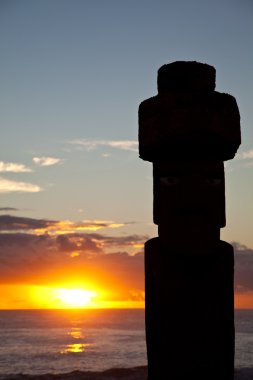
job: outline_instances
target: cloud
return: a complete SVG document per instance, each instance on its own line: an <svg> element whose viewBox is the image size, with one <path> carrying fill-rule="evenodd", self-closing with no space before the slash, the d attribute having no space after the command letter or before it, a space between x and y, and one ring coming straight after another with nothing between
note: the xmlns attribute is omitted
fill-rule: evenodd
<svg viewBox="0 0 253 380"><path fill-rule="evenodd" d="M247 151L245 151L237 154L236 157L238 159L243 160L248 159L252 159L253 157L253 149Z"/></svg>
<svg viewBox="0 0 253 380"><path fill-rule="evenodd" d="M6 162L0 161L0 172L13 172L18 173L29 172L33 171L31 169L27 167L23 164L8 162Z"/></svg>
<svg viewBox="0 0 253 380"><path fill-rule="evenodd" d="M42 156L44 157L34 157L33 160L34 163L41 166L51 166L59 164L63 162L63 159L58 158L54 157L48 157Z"/></svg>
<svg viewBox="0 0 253 380"><path fill-rule="evenodd" d="M107 301L121 300L144 301L144 263L143 252L139 250L148 236L141 235L112 236L94 232L75 229L66 233L66 222L53 220L19 217L8 215L1 215L0 220L0 284L56 285L73 283L73 278L76 283L95 283L96 287L108 291ZM87 221L78 223L67 222L68 226L94 227L109 228L115 224L102 221L93 222ZM49 229L63 227L60 233L51 233Z"/></svg>
<svg viewBox="0 0 253 380"><path fill-rule="evenodd" d="M35 234L41 234L45 233L53 235L57 235L62 234L79 232L86 231L95 231L99 229L106 228L118 228L124 226L124 223L116 223L112 221L92 220L86 220L78 222L73 222L64 220L60 221L51 220L43 219L37 219L22 217L18 217L10 215L0 215L0 230L7 232L16 231L25 232L23 231L32 232Z"/></svg>
<svg viewBox="0 0 253 380"><path fill-rule="evenodd" d="M1 215L0 218L0 231L3 232L22 231L30 231L34 230L35 231L38 229L45 229L51 225L53 225L57 223L58 222L41 219L36 219L23 217L19 217L10 215Z"/></svg>
<svg viewBox="0 0 253 380"><path fill-rule="evenodd" d="M0 284L16 284L53 285L57 286L75 282L76 283L90 283L100 289L104 289L108 292L107 301L123 300L144 301L144 260L143 253L138 251L132 256L127 251L127 241L144 240L141 236L130 236L122 238L110 237L96 233L82 233L58 235L19 233L13 232L11 233L0 233ZM106 252L109 246L113 243L115 248L114 252ZM121 251L121 243L126 250Z"/></svg>
<svg viewBox="0 0 253 380"><path fill-rule="evenodd" d="M0 212L4 212L13 211L11 212L17 211L21 211L17 208L9 207L0 207Z"/></svg>
<svg viewBox="0 0 253 380"><path fill-rule="evenodd" d="M235 158L236 160L236 161L232 163L229 162L225 163L229 166L226 169L227 172L229 172L233 171L233 167L236 163L237 160L237 167L240 168L247 168L245 169L252 168L253 166L253 149L248 149L250 150L239 152L237 153Z"/></svg>
<svg viewBox="0 0 253 380"><path fill-rule="evenodd" d="M83 148L89 151L97 149L99 147L108 147L123 150L125 150L137 152L138 150L138 142L134 140L103 140L83 139L78 139L68 142L71 144L73 144Z"/></svg>
<svg viewBox="0 0 253 380"><path fill-rule="evenodd" d="M26 192L31 193L42 191L42 188L37 185L26 182L22 182L10 180L6 179L7 178L0 177L0 193L22 192Z"/></svg>

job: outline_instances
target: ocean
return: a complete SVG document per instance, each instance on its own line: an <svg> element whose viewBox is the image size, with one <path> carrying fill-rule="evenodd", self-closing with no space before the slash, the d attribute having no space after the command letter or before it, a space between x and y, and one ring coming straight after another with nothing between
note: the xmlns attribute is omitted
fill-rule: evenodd
<svg viewBox="0 0 253 380"><path fill-rule="evenodd" d="M103 310L90 310L38 310L0 311L0 380L7 375L20 373L34 375L39 375L47 373L62 373L76 371L101 371L111 368L135 367L147 365L145 340L144 311L139 309ZM236 338L235 367L240 368L253 368L253 310L235 310Z"/></svg>

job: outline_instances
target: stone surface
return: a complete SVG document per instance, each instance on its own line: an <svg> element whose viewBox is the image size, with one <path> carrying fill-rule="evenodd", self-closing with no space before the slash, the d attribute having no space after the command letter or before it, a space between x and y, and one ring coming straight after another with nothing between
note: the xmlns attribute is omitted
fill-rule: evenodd
<svg viewBox="0 0 253 380"><path fill-rule="evenodd" d="M209 65L194 61L177 61L169 64L163 65L158 71L157 86L158 84L158 93L162 93L179 91L184 92L209 92L215 90L215 83L216 71L214 67Z"/></svg>
<svg viewBox="0 0 253 380"><path fill-rule="evenodd" d="M163 248L159 238L148 240L145 246L145 266L146 328L149 380L162 380L169 378L176 380L192 379L197 380L233 380L234 364L234 316L233 275L234 266L233 253L233 247L227 243L220 241L210 255L188 256L187 252L174 252Z"/></svg>
<svg viewBox="0 0 253 380"><path fill-rule="evenodd" d="M241 142L240 123L240 115L235 98L230 95L218 92L200 93L183 93L171 93L155 96L142 102L139 108L139 150L140 158L148 161L152 161L160 159L169 159L192 158L202 159L207 158L214 159L227 160L233 158Z"/></svg>
<svg viewBox="0 0 253 380"><path fill-rule="evenodd" d="M162 227L170 240L173 234L184 236L192 234L194 240L203 239L204 236L212 230L217 235L216 231L225 226L226 222L225 209L225 190L224 165L222 161L214 160L168 160L166 161L155 161L153 165L153 211L154 223ZM195 233L192 231L202 231L202 236ZM204 235L205 228L207 230Z"/></svg>

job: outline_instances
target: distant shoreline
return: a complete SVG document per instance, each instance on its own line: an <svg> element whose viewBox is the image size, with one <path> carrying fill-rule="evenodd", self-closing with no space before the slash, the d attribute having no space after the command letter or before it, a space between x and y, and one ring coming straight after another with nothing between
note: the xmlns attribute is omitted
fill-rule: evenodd
<svg viewBox="0 0 253 380"><path fill-rule="evenodd" d="M0 380L147 380L147 369L146 365L141 367L127 368L114 368L106 370L101 372L83 371L75 371L67 373L57 374L29 375L20 374L10 375L0 375ZM234 380L253 380L253 367L251 368L239 368L235 370L235 376Z"/></svg>

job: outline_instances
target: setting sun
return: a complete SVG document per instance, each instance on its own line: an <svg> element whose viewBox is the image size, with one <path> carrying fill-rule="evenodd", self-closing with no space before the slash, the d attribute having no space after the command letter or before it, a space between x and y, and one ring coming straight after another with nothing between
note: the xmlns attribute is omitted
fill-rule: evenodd
<svg viewBox="0 0 253 380"><path fill-rule="evenodd" d="M59 289L55 289L55 295L59 300L61 303L63 307L70 308L80 308L88 306L91 304L92 298L96 296L96 293L92 291L89 291L81 289L67 289L61 288Z"/></svg>
<svg viewBox="0 0 253 380"><path fill-rule="evenodd" d="M127 308L144 308L144 292L141 297L132 298L132 293L127 297L119 291L116 295L113 292L112 288L102 288L96 284L89 284L76 284L76 287L69 284L63 284L59 286L52 286L24 285L25 284L0 285L0 292L1 296L0 305L0 309L84 309Z"/></svg>

